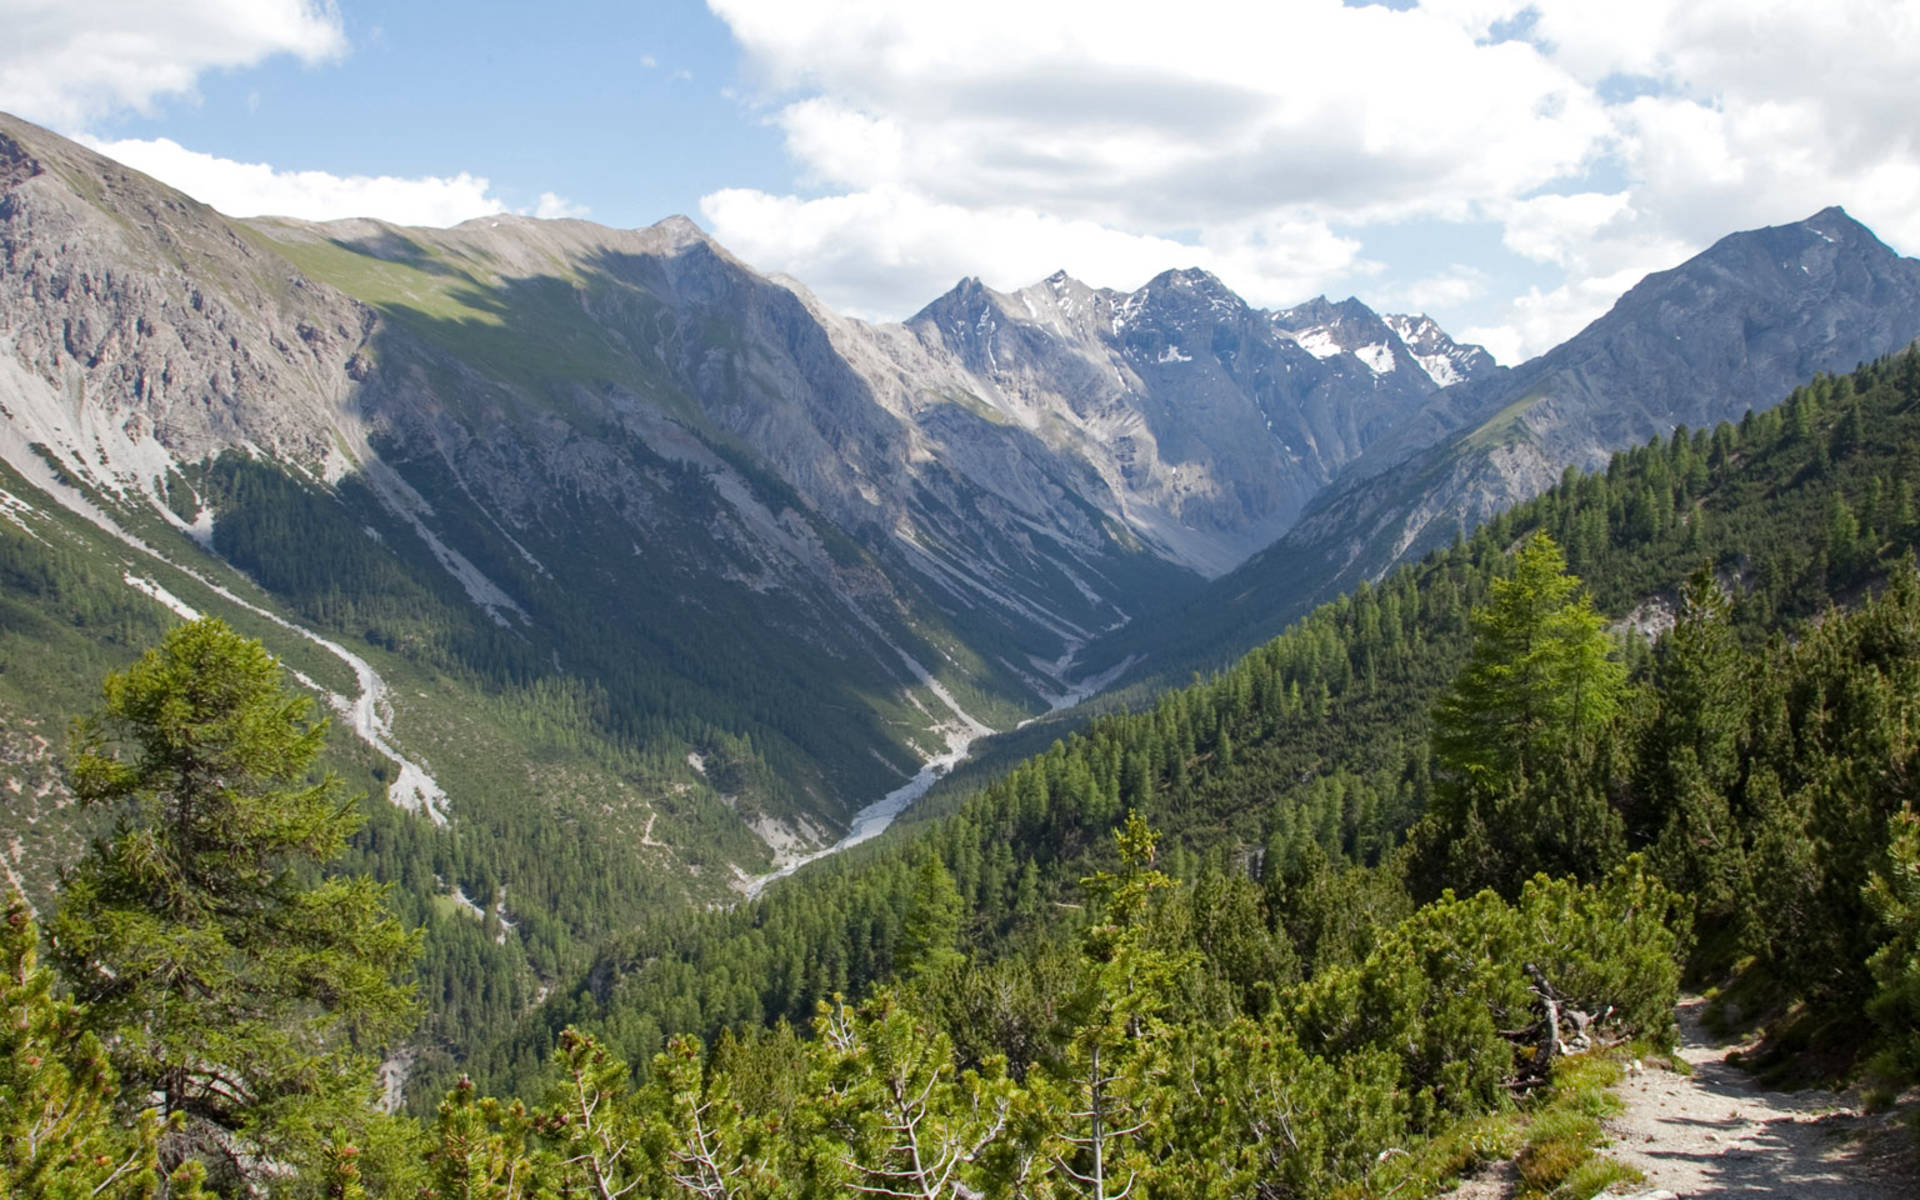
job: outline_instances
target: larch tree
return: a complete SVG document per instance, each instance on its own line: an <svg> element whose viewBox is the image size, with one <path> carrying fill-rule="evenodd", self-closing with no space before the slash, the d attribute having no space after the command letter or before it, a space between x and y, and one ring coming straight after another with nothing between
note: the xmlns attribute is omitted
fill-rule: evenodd
<svg viewBox="0 0 1920 1200"><path fill-rule="evenodd" d="M1415 880L1428 896L1450 886L1465 893L1491 886L1509 895L1536 871L1596 878L1625 853L1625 825L1604 791L1608 769L1598 754L1625 692L1625 667L1613 657L1614 645L1552 538L1538 531L1515 551L1512 572L1491 582L1487 600L1470 615L1473 640L1468 662L1434 712L1435 785L1432 802L1416 834Z"/></svg>
<svg viewBox="0 0 1920 1200"><path fill-rule="evenodd" d="M1443 768L1475 784L1493 784L1525 773L1547 755L1591 737L1609 721L1619 705L1625 669L1610 656L1613 647L1578 579L1567 573L1564 555L1550 536L1539 531L1517 549L1511 574L1492 582L1488 601L1472 613L1473 644L1469 662L1435 713L1435 756Z"/></svg>
<svg viewBox="0 0 1920 1200"><path fill-rule="evenodd" d="M957 947L965 905L952 877L937 854L927 850L915 870L914 885L905 915L895 956L896 973L905 980L935 974L959 961L962 957Z"/></svg>

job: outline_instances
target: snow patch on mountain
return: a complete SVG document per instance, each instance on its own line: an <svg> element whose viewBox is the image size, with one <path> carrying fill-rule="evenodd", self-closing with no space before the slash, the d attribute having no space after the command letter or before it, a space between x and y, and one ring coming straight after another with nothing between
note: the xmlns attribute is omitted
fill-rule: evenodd
<svg viewBox="0 0 1920 1200"><path fill-rule="evenodd" d="M1491 356L1480 346L1457 343L1427 315L1387 314L1381 319L1403 343L1423 372L1439 387L1447 387L1470 380L1494 366Z"/></svg>
<svg viewBox="0 0 1920 1200"><path fill-rule="evenodd" d="M1330 329L1316 328L1297 332L1288 331L1298 345L1316 358L1324 360L1339 355L1344 350Z"/></svg>
<svg viewBox="0 0 1920 1200"><path fill-rule="evenodd" d="M1392 347L1384 342L1361 347L1352 353L1375 375L1384 375L1396 369L1397 363Z"/></svg>
<svg viewBox="0 0 1920 1200"><path fill-rule="evenodd" d="M1431 354L1425 355L1415 354L1415 361L1434 383L1440 387L1447 387L1462 381L1464 377L1452 359L1444 354Z"/></svg>

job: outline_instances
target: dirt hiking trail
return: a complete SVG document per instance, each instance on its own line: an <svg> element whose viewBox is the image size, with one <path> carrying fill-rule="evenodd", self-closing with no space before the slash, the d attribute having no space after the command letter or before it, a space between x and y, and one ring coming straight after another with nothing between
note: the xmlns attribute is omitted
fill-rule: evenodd
<svg viewBox="0 0 1920 1200"><path fill-rule="evenodd" d="M1690 997L1677 1010L1682 1033L1680 1056L1694 1068L1688 1077L1655 1066L1629 1075L1616 1090L1626 1109L1606 1124L1613 1143L1603 1153L1644 1173L1646 1183L1612 1189L1609 1196L1642 1196L1663 1191L1688 1200L1698 1197L1776 1198L1780 1200L1910 1200L1920 1197L1909 1136L1893 1115L1863 1116L1857 1094L1820 1091L1777 1092L1764 1090L1743 1070L1725 1061L1729 1052L1743 1047L1715 1039L1701 1024L1704 1000Z"/></svg>

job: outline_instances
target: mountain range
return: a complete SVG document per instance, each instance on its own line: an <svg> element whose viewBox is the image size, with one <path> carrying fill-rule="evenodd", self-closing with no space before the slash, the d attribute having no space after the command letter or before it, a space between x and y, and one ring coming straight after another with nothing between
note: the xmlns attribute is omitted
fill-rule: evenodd
<svg viewBox="0 0 1920 1200"><path fill-rule="evenodd" d="M673 761L735 764L724 787L776 845L816 842L851 811L842 797L875 794L948 745L1069 699L1073 651L1141 608L1228 570L1284 532L1323 487L1447 383L1493 370L1485 351L1456 345L1424 317L1380 318L1356 301L1260 312L1203 271L1167 271L1133 293L1090 288L1061 274L1009 295L968 279L901 325L875 325L834 315L796 282L759 276L679 217L635 231L501 216L440 231L371 222L236 221L47 132L8 120L4 134L5 460L28 484L118 534L141 524L164 558L191 541L329 632L526 687L530 677L588 679L607 696L615 739L677 743ZM458 634L362 615L424 589ZM289 539L266 537L297 492L307 526ZM683 714L675 730L647 727L666 708ZM356 614L322 616L343 595Z"/></svg>
<svg viewBox="0 0 1920 1200"><path fill-rule="evenodd" d="M13 785L0 843L8 874L42 894L79 830L53 769L61 724L167 611L218 613L266 642L339 715L335 765L399 807L379 816L381 864L445 922L474 922L470 954L514 953L531 990L608 929L659 903L728 902L756 876L832 842L857 809L992 730L1007 730L1121 680L1177 677L1254 645L1315 602L1431 548L1618 449L1778 402L1794 384L1906 346L1920 331L1920 263L1898 256L1837 208L1787 226L1736 234L1631 290L1610 312L1551 353L1509 369L1418 315L1378 314L1356 299L1262 311L1202 270L1169 270L1127 293L1056 275L1009 293L968 278L900 324L836 315L797 281L756 273L682 217L635 231L503 215L436 230L351 221L237 220L41 128L0 116L0 747Z"/></svg>
<svg viewBox="0 0 1920 1200"><path fill-rule="evenodd" d="M1440 391L1347 466L1280 539L1148 627L1119 631L1085 656L1091 664L1134 656L1157 660L1161 679L1177 679L1197 665L1222 663L1277 632L1305 611L1473 529L1497 513L1545 491L1570 470L1600 470L1613 452L1686 429L1706 429L1776 403L1797 385L1820 374L1836 374L1911 344L1920 332L1920 261L1900 256L1838 207L1831 207L1797 223L1731 234L1687 262L1645 278L1590 325L1552 351L1514 367L1483 371Z"/></svg>

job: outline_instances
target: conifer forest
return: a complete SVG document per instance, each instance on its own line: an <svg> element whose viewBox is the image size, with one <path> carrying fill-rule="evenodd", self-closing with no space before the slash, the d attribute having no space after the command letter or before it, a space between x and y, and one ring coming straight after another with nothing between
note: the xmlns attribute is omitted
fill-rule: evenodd
<svg viewBox="0 0 1920 1200"><path fill-rule="evenodd" d="M1481 1162L1514 1157L1527 1195L1592 1195L1625 1177L1593 1148L1607 1090L1632 1063L1672 1054L1678 996L1705 990L1725 1018L1763 1022L1756 1068L1782 1076L1867 1078L1892 1095L1920 1075L1920 349L1814 380L1736 423L1672 430L1319 607L1229 665L1093 718L1046 726L1051 743L938 788L885 834L806 867L749 899L690 905L562 827L441 829L361 796L366 769L258 638L215 617L169 622L88 592L87 570L0 524L12 623L30 619L19 596L65 596L66 620L106 627L139 656L90 662L100 689L72 714L60 771L90 823L42 894L12 890L0 939L0 1194L25 1197L790 1198L1307 1198L1434 1194ZM525 887L556 898L538 923L446 910L453 885L464 899ZM469 621L467 663L511 663L524 648L495 627ZM238 557L288 534L237 520L219 531ZM405 587L347 595L315 582L313 605L393 604ZM216 482L237 494L283 484L231 461ZM552 695L518 719L556 721L587 696ZM443 600L409 599L423 630ZM336 571L315 541L314 581Z"/></svg>

